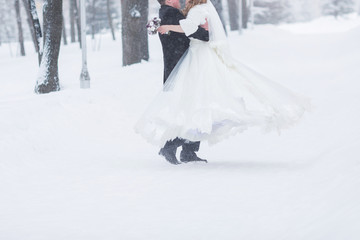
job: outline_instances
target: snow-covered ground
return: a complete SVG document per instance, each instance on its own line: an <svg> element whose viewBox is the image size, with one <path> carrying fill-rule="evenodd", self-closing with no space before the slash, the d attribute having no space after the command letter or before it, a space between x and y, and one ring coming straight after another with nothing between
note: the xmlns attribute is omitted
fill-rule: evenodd
<svg viewBox="0 0 360 240"><path fill-rule="evenodd" d="M294 33L301 34L320 34L329 33L346 32L350 30L359 26L360 24L360 19L357 13L354 13L342 16L335 18L333 16L328 16L319 18L314 20L310 22L306 22L302 23L302 22L291 24L283 24L280 28Z"/></svg>
<svg viewBox="0 0 360 240"><path fill-rule="evenodd" d="M274 80L312 99L314 109L295 128L284 131L280 137L275 133L264 135L255 128L212 147L202 144L199 155L208 159L208 164L184 164L174 167L157 155L158 150L133 132L133 125L148 103L162 86L162 55L158 37L150 37L151 61L127 67L121 65L121 41L110 41L110 36L97 37L97 43L89 41L89 68L91 79L91 90L79 90L79 78L81 67L81 53L77 44L62 46L60 60L61 91L45 95L35 95L33 91L38 70L37 57L33 52L31 43L27 43L28 57L10 57L9 46L0 45L0 240L7 240L145 240L176 240L193 239L220 240L355 240L360 239L360 68L360 26L358 17L347 21L347 31L326 32L321 34L297 31L298 25L279 26L259 26L241 36L234 32L230 34L229 40L237 59ZM323 24L307 23L309 29L322 28ZM96 44L100 45L100 51L94 51Z"/></svg>

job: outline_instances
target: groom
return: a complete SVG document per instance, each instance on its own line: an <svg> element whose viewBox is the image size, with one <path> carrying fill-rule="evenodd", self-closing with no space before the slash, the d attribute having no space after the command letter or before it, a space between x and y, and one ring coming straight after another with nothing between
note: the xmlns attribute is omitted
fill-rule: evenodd
<svg viewBox="0 0 360 240"><path fill-rule="evenodd" d="M172 70L189 47L189 38L182 33L171 32L170 34L159 34L160 40L162 45L164 64L164 80L163 78L164 85ZM185 139L177 138L176 139L167 141L164 147L160 150L159 154L165 157L166 160L172 164L180 164L176 157L176 151L178 147L182 146L182 150L180 154L180 161L186 163L200 161L207 162L206 160L198 157L195 152L199 151L200 142L191 142ZM179 9L181 8L179 0L157 0L161 5L159 12L159 16L161 20L161 25L179 25L179 21L186 18ZM209 32L205 29L208 26L199 26L198 30L193 34L189 36L203 41L209 41Z"/></svg>

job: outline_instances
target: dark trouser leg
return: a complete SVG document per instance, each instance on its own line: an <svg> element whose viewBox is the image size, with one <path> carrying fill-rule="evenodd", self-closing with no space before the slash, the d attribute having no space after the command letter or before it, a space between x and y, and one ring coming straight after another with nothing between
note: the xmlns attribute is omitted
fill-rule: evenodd
<svg viewBox="0 0 360 240"><path fill-rule="evenodd" d="M194 142L184 141L184 143L182 146L182 150L180 156L180 161L183 162L187 163L188 162L199 162L199 161L203 162L207 162L207 160L199 158L196 154L195 152L199 151L200 143L201 142Z"/></svg>
<svg viewBox="0 0 360 240"><path fill-rule="evenodd" d="M175 139L167 141L163 148L165 149L170 148L176 148L182 145L183 145L184 142L185 141L179 138L175 138Z"/></svg>
<svg viewBox="0 0 360 240"><path fill-rule="evenodd" d="M183 151L188 152L195 152L199 151L200 143L200 141L196 142L187 141L186 139L182 145Z"/></svg>
<svg viewBox="0 0 360 240"><path fill-rule="evenodd" d="M160 150L159 154L165 157L166 160L172 164L177 164L181 163L176 159L176 149L184 143L184 140L177 138L176 139L167 141L163 148L161 149Z"/></svg>

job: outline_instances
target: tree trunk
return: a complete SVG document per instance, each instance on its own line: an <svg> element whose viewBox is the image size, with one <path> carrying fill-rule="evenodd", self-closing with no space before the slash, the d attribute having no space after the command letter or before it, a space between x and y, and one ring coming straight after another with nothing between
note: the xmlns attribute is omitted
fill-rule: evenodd
<svg viewBox="0 0 360 240"><path fill-rule="evenodd" d="M27 5L29 8L30 17L29 19L31 23L32 28L34 32L34 36L33 36L36 51L38 54L38 56L39 66L41 61L42 56L42 52L40 46L40 41L42 37L41 25L40 24L36 8L35 1L36 0L28 0L27 2L28 4ZM25 0L24 1L24 6L25 4Z"/></svg>
<svg viewBox="0 0 360 240"><path fill-rule="evenodd" d="M223 12L222 0L211 0L211 1L216 9L219 16L223 25L225 31L227 34L226 26L223 15L222 10Z"/></svg>
<svg viewBox="0 0 360 240"><path fill-rule="evenodd" d="M64 16L62 16L63 23L62 34L63 41L64 45L67 45L68 44L67 41L66 29L65 24Z"/></svg>
<svg viewBox="0 0 360 240"><path fill-rule="evenodd" d="M91 23L92 35L92 39L95 39L95 32L96 16L96 0L93 0L92 3L92 8L91 6L92 14Z"/></svg>
<svg viewBox="0 0 360 240"><path fill-rule="evenodd" d="M81 32L80 17L77 1L78 0L73 0L74 6L74 10L76 23L78 35L78 39L80 46L81 49Z"/></svg>
<svg viewBox="0 0 360 240"><path fill-rule="evenodd" d="M58 60L60 48L61 38L63 26L62 21L63 17L62 12L62 0L45 0L43 8L44 28L44 40L43 55L39 71L37 82L35 88L35 92L39 94L52 92L53 91L59 91L60 87L58 73Z"/></svg>
<svg viewBox="0 0 360 240"><path fill-rule="evenodd" d="M249 10L248 12L249 14L248 19L249 17L249 22L251 22L251 26L253 29L254 25L254 0L250 0L249 3Z"/></svg>
<svg viewBox="0 0 360 240"><path fill-rule="evenodd" d="M70 18L70 31L71 43L74 43L76 41L75 38L75 15L74 4L75 0L70 0L70 6L69 10Z"/></svg>
<svg viewBox="0 0 360 240"><path fill-rule="evenodd" d="M145 27L148 21L149 9L149 1L147 0L146 1L142 1L142 7L140 12L143 17L141 19L141 26L139 30L142 37L140 38L141 44L141 51L142 59L146 60L147 62L149 59L149 52L148 37L148 33L146 27Z"/></svg>
<svg viewBox="0 0 360 240"><path fill-rule="evenodd" d="M18 30L18 39L20 47L20 52L21 56L25 56L24 40L23 33L21 18L20 9L20 5L19 0L15 0L15 7L16 15Z"/></svg>
<svg viewBox="0 0 360 240"><path fill-rule="evenodd" d="M25 11L27 15L27 21L29 28L32 40L34 44L35 50L37 53L38 51L38 45L36 41L36 37L34 27L32 23L32 19L29 5L29 2L25 0L22 0Z"/></svg>
<svg viewBox="0 0 360 240"><path fill-rule="evenodd" d="M242 28L247 29L248 17L248 11L247 4L247 0L241 0L242 2Z"/></svg>
<svg viewBox="0 0 360 240"><path fill-rule="evenodd" d="M122 14L122 34L123 62L123 66L129 65L141 62L142 59L147 60L149 59L148 40L148 36L146 28L146 24L148 19L148 0L121 0Z"/></svg>
<svg viewBox="0 0 360 240"><path fill-rule="evenodd" d="M239 5L239 0L228 0L229 19L230 21L230 29L231 31L238 30L239 28L239 8L238 3Z"/></svg>
<svg viewBox="0 0 360 240"><path fill-rule="evenodd" d="M116 40L115 36L115 32L114 30L112 18L110 10L110 0L107 0L107 15L109 23L109 27L110 27L113 39L114 40Z"/></svg>

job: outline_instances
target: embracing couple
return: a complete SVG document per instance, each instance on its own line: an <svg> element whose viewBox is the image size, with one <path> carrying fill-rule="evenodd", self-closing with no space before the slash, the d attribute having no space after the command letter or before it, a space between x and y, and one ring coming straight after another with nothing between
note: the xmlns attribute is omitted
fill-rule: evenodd
<svg viewBox="0 0 360 240"><path fill-rule="evenodd" d="M298 121L309 106L308 100L297 95L288 89L266 78L237 61L232 57L225 32L219 16L210 0L186 0L185 10L180 11L180 0L158 0L161 5L159 16L161 20L161 25L158 30L163 50L164 68L164 88L155 98L135 126L137 132L151 143L155 144L161 148L159 153L169 162L175 164L194 162L208 162L197 156L201 141L207 141L210 145L219 142L228 137L244 131L249 127L257 126L266 131L271 130L280 130L289 126ZM176 158L176 152L181 146L180 161Z"/></svg>

